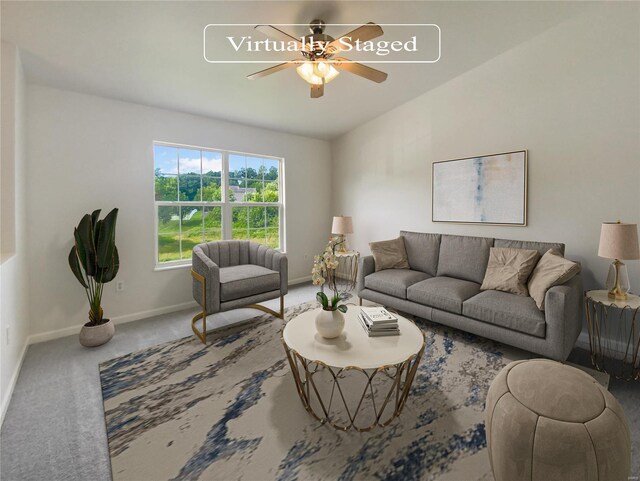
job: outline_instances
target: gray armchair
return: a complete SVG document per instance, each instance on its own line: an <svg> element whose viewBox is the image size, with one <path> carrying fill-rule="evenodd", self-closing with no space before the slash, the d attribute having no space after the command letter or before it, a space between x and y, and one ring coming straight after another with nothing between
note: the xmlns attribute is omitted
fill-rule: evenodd
<svg viewBox="0 0 640 481"><path fill-rule="evenodd" d="M282 319L284 315L284 296L288 291L288 261L286 255L268 247L254 242L242 240L207 242L193 247L192 257L193 297L203 309L192 319L192 330L206 344L206 315L238 308L253 308L261 310ZM279 313L257 303L280 297L280 309ZM197 329L196 323L199 319L203 320L202 332Z"/></svg>

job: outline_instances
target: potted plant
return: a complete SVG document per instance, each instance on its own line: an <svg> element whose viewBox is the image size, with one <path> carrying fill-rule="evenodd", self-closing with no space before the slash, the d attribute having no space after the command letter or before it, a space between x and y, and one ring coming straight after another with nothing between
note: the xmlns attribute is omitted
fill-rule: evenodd
<svg viewBox="0 0 640 481"><path fill-rule="evenodd" d="M321 286L321 291L317 293L316 298L321 305L322 309L317 315L315 321L316 328L318 332L322 337L330 339L337 337L343 332L345 321L343 313L347 313L347 306L340 302L348 297L344 294L339 292L334 281L335 277L335 270L338 266L338 261L335 255L335 247L341 242L329 241L322 255L318 255L314 257L314 265L312 271L312 281L314 285ZM324 283L328 283L332 294L330 299L324 292Z"/></svg>
<svg viewBox="0 0 640 481"><path fill-rule="evenodd" d="M71 249L68 259L71 270L80 283L85 289L90 308L89 313L89 321L82 327L79 338L81 345L88 347L99 346L109 341L115 333L115 328L111 320L104 318L101 303L104 285L114 279L119 269L119 260L118 251L115 245L115 232L118 209L114 208L104 219L99 220L100 210L95 210L91 215L86 214L74 230L74 245Z"/></svg>

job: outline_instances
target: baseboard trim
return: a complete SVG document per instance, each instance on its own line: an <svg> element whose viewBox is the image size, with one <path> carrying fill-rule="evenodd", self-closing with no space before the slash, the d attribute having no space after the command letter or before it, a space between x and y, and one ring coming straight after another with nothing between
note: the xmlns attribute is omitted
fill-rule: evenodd
<svg viewBox="0 0 640 481"><path fill-rule="evenodd" d="M289 286L303 283L311 281L312 277L313 276L309 275L307 276L301 277L294 279L289 280L288 283Z"/></svg>
<svg viewBox="0 0 640 481"><path fill-rule="evenodd" d="M5 415L12 397L14 389L18 379L22 364L27 352L29 345L48 341L60 338L78 334L83 324L77 325L55 330L29 335L25 342L17 365L15 369L10 383L2 401L0 409L0 427L4 421ZM115 317L111 318L114 324L122 324L161 315L198 307L196 301L191 301L184 303L147 310ZM295 279L291 279L288 284L293 285L309 282L312 276L305 276Z"/></svg>
<svg viewBox="0 0 640 481"><path fill-rule="evenodd" d="M162 307L119 316L111 318L114 324L122 324L160 315L167 314L192 308L197 308L198 304L194 301ZM27 344L34 344L78 334L83 325L81 324L64 328L30 335L27 340ZM311 275L289 280L288 284L293 285L307 282L311 280Z"/></svg>
<svg viewBox="0 0 640 481"><path fill-rule="evenodd" d="M607 346L612 357L616 359L623 359L625 356L625 351L626 347L624 343L617 340L607 340ZM589 336L587 331L582 331L579 336L576 342L575 347L581 348L589 352L590 352L590 347Z"/></svg>
<svg viewBox="0 0 640 481"><path fill-rule="evenodd" d="M14 389L16 385L27 350L29 346L29 338L27 338L24 344L17 364L12 375L11 380L8 387L2 400L2 404L0 414L0 428L4 421L6 412L10 403L13 393Z"/></svg>
<svg viewBox="0 0 640 481"><path fill-rule="evenodd" d="M148 318L151 317L170 313L197 307L197 304L194 300L189 302L142 311L135 313L118 316L112 318L112 322L117 325ZM28 344L34 344L72 335L78 334L83 324L76 325L64 328L31 335L28 339Z"/></svg>

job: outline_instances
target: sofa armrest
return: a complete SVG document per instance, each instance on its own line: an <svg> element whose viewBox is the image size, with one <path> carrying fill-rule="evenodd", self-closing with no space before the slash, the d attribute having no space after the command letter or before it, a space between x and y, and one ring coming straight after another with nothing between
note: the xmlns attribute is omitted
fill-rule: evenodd
<svg viewBox="0 0 640 481"><path fill-rule="evenodd" d="M365 287L364 281L365 277L375 272L375 262L373 256L364 256L359 259L356 292L359 294Z"/></svg>
<svg viewBox="0 0 640 481"><path fill-rule="evenodd" d="M192 253L192 271L205 279L206 283L206 307L202 298L202 283L194 277L192 285L193 296L200 306L204 308L207 313L212 313L219 312L220 308L220 281L219 266L208 257L199 246L194 246Z"/></svg>
<svg viewBox="0 0 640 481"><path fill-rule="evenodd" d="M564 284L552 287L547 292L545 296L545 318L547 325L547 337L552 336L558 340L557 346L562 349L558 353L557 359L565 360L573 348L583 326L583 291L581 274L578 274Z"/></svg>

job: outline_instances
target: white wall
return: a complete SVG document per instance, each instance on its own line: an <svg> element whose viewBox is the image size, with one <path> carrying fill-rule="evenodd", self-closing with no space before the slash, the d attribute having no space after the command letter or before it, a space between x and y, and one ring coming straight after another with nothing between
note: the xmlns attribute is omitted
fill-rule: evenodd
<svg viewBox="0 0 640 481"><path fill-rule="evenodd" d="M192 302L190 268L155 271L154 188L152 141L157 140L285 157L287 244L290 280L309 277L313 253L321 251L330 225L329 199L330 149L328 142L91 96L32 85L28 88L29 169L28 244L30 263L30 307L31 331L36 341L51 337L42 333L69 328L65 333L74 334L78 326L86 322L88 307L85 294L67 266L67 258L72 242L73 229L83 214L101 207L105 213L113 207L120 207L116 239L120 255L121 266L117 279L125 281L125 292L115 294L115 282L106 286L103 302L105 316L119 320L148 316L165 308Z"/></svg>
<svg viewBox="0 0 640 481"><path fill-rule="evenodd" d="M362 252L369 252L367 242L395 237L401 229L418 231L545 241L566 242L566 255L583 263L586 288L602 287L610 261L596 257L601 222L619 220L640 224L640 39L639 24L640 4L610 1L564 23L425 94L338 138L332 145L333 166L341 175L335 176L333 214L353 215L355 232L351 243ZM431 163L436 161L522 149L529 150L529 203L527 227L503 227L431 223ZM640 293L640 261L627 261L633 290Z"/></svg>
<svg viewBox="0 0 640 481"><path fill-rule="evenodd" d="M27 346L28 328L28 302L26 234L25 212L26 208L25 95L25 80L18 52L14 45L2 41L1 62L1 95L2 99L1 120L2 144L0 177L2 181L2 205L0 222L3 230L2 240L3 244L9 239L9 248L2 247L2 259L0 267L0 419L3 419L19 370Z"/></svg>

